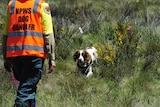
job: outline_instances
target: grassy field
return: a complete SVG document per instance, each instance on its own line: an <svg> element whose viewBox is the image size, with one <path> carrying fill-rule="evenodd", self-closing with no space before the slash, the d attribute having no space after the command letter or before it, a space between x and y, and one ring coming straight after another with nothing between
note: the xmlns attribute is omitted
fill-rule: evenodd
<svg viewBox="0 0 160 107"><path fill-rule="evenodd" d="M56 60L57 66L55 72L52 74L47 74L47 63L44 67L44 74L42 79L38 85L37 96L37 107L159 107L160 103L160 35L160 2L157 0L115 0L82 0L67 0L63 1L47 0L50 4L53 19L56 43ZM76 75L76 65L72 58L73 53L78 49L82 49L89 46L95 46L98 51L98 61L93 68L94 72L92 77L88 78L79 76ZM13 106L16 94L16 88L13 83L10 73L5 72L2 59L0 59L0 80L1 84L0 89L0 107L11 107ZM0 35L2 35L2 30L5 23L6 9L1 9L0 12L0 30ZM6 8L7 2L3 0L0 3L0 8ZM83 31L81 34L78 27L81 27Z"/></svg>

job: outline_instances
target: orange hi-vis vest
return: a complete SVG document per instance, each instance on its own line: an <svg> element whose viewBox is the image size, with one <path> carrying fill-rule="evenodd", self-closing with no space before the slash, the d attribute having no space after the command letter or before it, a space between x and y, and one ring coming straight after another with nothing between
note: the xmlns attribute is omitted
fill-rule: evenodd
<svg viewBox="0 0 160 107"><path fill-rule="evenodd" d="M41 16L40 11L41 5L39 4L43 1L41 0L12 0L8 6L9 16L10 19L8 29L8 34L6 48L6 56L7 58L11 57L24 56L35 56L43 58L47 57L46 56L45 47L43 35L43 27L41 21Z"/></svg>

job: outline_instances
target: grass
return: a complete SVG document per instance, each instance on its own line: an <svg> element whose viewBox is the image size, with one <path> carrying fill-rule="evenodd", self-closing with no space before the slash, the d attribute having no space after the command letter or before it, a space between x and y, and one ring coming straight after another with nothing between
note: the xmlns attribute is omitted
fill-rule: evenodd
<svg viewBox="0 0 160 107"><path fill-rule="evenodd" d="M159 79L160 72L159 55L160 50L159 23L159 4L158 0L150 1L152 0L142 0L144 1L136 0L117 0L116 2L112 0L105 1L105 0L96 1L92 0L84 0L82 3L80 0L72 1L74 0L57 1L47 0L49 1L53 18L55 32L56 46L56 60L57 66L55 72L52 74L47 75L47 62L45 63L44 74L42 79L38 85L37 96L37 107L158 107L160 103L160 95L159 88L160 90ZM76 65L72 58L73 53L78 49L82 49L93 44L97 48L99 55L98 63L95 64L93 69L94 71L93 77L89 78L78 76L76 72ZM16 88L13 84L10 73L4 72L2 59L0 59L0 80L1 84L0 89L0 107L12 107L16 96ZM4 22L6 10L0 10L0 21ZM3 8L6 6L6 2L0 2L0 7ZM2 34L2 29L4 25L3 23L0 27L0 34ZM128 26L132 26L132 31L126 29ZM84 33L80 33L78 27L81 27Z"/></svg>

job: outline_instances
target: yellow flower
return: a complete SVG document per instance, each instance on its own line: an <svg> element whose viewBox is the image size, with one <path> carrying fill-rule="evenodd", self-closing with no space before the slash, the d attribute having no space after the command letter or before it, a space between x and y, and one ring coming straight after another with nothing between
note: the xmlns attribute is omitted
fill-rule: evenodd
<svg viewBox="0 0 160 107"><path fill-rule="evenodd" d="M115 24L114 27L115 30L118 30L119 28L118 24Z"/></svg>
<svg viewBox="0 0 160 107"><path fill-rule="evenodd" d="M103 53L102 45L98 44L95 44L94 46L97 50L98 55L100 59L102 58L104 51Z"/></svg>
<svg viewBox="0 0 160 107"><path fill-rule="evenodd" d="M115 51L110 51L110 55L113 59L117 56L116 55Z"/></svg>
<svg viewBox="0 0 160 107"><path fill-rule="evenodd" d="M4 22L0 21L0 25L6 24Z"/></svg>
<svg viewBox="0 0 160 107"><path fill-rule="evenodd" d="M138 39L142 37L140 36L142 35L138 34L136 36Z"/></svg>
<svg viewBox="0 0 160 107"><path fill-rule="evenodd" d="M75 15L76 13L78 15L80 12L79 8L78 10L77 8L75 11Z"/></svg>
<svg viewBox="0 0 160 107"><path fill-rule="evenodd" d="M107 46L107 50L112 51L113 50L112 46L108 44Z"/></svg>
<svg viewBox="0 0 160 107"><path fill-rule="evenodd" d="M107 54L104 58L105 61L112 61L111 56L110 58Z"/></svg>
<svg viewBox="0 0 160 107"><path fill-rule="evenodd" d="M122 36L117 39L120 41L122 41Z"/></svg>
<svg viewBox="0 0 160 107"><path fill-rule="evenodd" d="M64 28L63 26L60 30L61 33L64 34Z"/></svg>
<svg viewBox="0 0 160 107"><path fill-rule="evenodd" d="M138 49L142 49L141 48L138 44L136 48Z"/></svg>

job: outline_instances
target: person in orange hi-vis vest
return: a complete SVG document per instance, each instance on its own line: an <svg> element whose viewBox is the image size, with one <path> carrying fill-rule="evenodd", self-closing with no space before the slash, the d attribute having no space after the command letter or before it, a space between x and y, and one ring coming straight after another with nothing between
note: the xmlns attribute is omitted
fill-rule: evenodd
<svg viewBox="0 0 160 107"><path fill-rule="evenodd" d="M11 0L8 4L8 11L6 25L4 29L3 39L2 42L4 62L4 66L7 71L10 71L12 67L12 70L15 77L19 82L19 84L15 101L14 107L36 107L35 97L38 83L41 78L44 61L47 57L49 60L49 73L53 72L54 71L56 66L55 61L55 55L54 51L55 47L55 43L53 29L51 13L50 11L49 4L47 3L43 0Z"/></svg>

